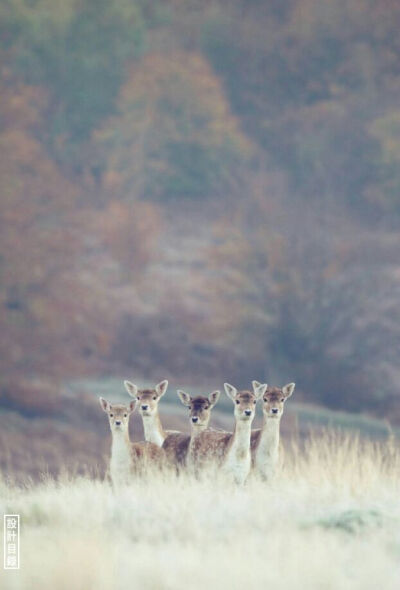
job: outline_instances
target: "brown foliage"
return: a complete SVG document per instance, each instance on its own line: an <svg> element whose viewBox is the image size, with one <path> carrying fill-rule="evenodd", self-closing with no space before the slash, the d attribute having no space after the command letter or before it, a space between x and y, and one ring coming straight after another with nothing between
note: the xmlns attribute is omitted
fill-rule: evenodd
<svg viewBox="0 0 400 590"><path fill-rule="evenodd" d="M23 84L5 73L0 89L0 149L1 207L0 230L1 271L0 306L6 311L0 314L0 366L3 378L16 375L22 370L30 374L41 372L54 376L62 376L89 371L92 363L97 366L99 359L107 355L112 340L110 333L114 317L112 299L109 294L109 272L101 272L103 267L109 267L108 255L117 260L126 275L137 277L150 260L157 241L160 219L156 206L144 203L128 204L111 201L105 210L99 211L87 206L82 199L83 186L69 180L49 154L44 143L38 139L45 128L44 112L47 101L45 90ZM94 242L101 253L101 245L107 247L103 257L97 255L99 273L92 263L89 250Z"/></svg>
<svg viewBox="0 0 400 590"><path fill-rule="evenodd" d="M1 87L0 117L2 124L0 131L0 172L2 187L1 198L0 249L4 254L2 261L2 286L0 292L0 301L7 313L1 314L0 327L2 337L0 346L1 368L3 375L26 361L27 354L31 357L29 364L35 363L33 349L43 346L43 341L60 323L59 319L68 305L65 289L68 283L72 289L75 282L70 275L78 241L74 232L68 224L68 214L72 212L77 190L60 172L36 137L36 130L43 124L41 110L45 97L43 91L6 80Z"/></svg>
<svg viewBox="0 0 400 590"><path fill-rule="evenodd" d="M112 255L121 265L124 272L131 276L150 262L154 254L154 249L157 243L160 228L161 218L158 208L154 204L139 202L129 204L115 200L110 202L98 216L98 225L105 243Z"/></svg>

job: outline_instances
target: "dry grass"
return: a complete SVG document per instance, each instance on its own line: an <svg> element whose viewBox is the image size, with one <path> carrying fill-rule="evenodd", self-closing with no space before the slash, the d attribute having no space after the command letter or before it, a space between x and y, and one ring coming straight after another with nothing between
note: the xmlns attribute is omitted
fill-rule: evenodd
<svg viewBox="0 0 400 590"><path fill-rule="evenodd" d="M46 479L42 483L18 488L2 483L0 496L2 512L21 513L21 570L0 572L0 587L9 590L115 590L131 588L140 590L226 588L237 590L258 588L319 590L397 588L400 574L400 454L394 441L379 444L327 433L324 438L309 438L302 449L294 448L286 454L285 469L279 478L269 486L253 479L243 488L231 487L217 477L206 476L199 482L185 476L160 475L133 482L131 488L113 492L107 483L83 477L63 477L58 480Z"/></svg>

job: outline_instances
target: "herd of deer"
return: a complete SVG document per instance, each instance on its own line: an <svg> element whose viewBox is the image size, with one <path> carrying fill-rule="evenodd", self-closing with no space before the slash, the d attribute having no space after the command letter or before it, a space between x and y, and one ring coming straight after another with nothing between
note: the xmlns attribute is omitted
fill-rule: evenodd
<svg viewBox="0 0 400 590"><path fill-rule="evenodd" d="M181 390L177 392L181 401L189 410L191 429L190 435L175 431L163 430L158 411L158 405L168 386L168 381L164 380L153 389L139 390L135 384L125 380L125 387L133 399L128 405L112 404L100 397L101 406L108 416L112 435L112 444L109 471L114 486L127 483L135 475L142 474L153 467L162 469L166 466L170 466L177 470L187 469L197 474L207 466L212 465L216 466L237 484L244 484L250 473L254 472L266 480L270 480L275 474L279 461L279 439L280 421L286 399L292 395L295 387L293 382L281 388L273 387L253 381L251 391L244 390L240 391L228 383L223 384L226 394L234 403L235 426L232 433L209 428L210 415L220 396L220 391L215 391L208 396L197 396L193 397ZM137 405L143 421L145 442L131 443L129 436L129 419ZM261 429L252 430L251 425L254 418L257 399L263 402L263 423Z"/></svg>

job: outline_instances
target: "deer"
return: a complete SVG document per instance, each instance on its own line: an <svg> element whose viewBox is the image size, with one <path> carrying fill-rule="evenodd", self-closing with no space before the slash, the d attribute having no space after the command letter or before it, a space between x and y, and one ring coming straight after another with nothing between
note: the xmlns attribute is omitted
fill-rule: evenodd
<svg viewBox="0 0 400 590"><path fill-rule="evenodd" d="M158 411L158 405L161 399L166 392L168 387L168 381L164 380L157 384L154 389L147 389L139 390L137 386L129 381L125 380L124 385L128 393L136 400L140 402L139 409L143 422L144 436L146 441L150 442L162 448L165 439L172 433L177 434L177 431L165 431L162 426Z"/></svg>
<svg viewBox="0 0 400 590"><path fill-rule="evenodd" d="M189 414L191 425L191 432L186 454L186 467L193 471L196 471L196 460L195 458L197 437L203 432L208 429L211 413L211 411L217 403L220 396L220 391L217 390L211 393L208 397L199 395L199 396L192 397L187 393L179 389L177 392L179 398L183 405L189 409Z"/></svg>
<svg viewBox="0 0 400 590"><path fill-rule="evenodd" d="M127 484L131 481L133 475L141 475L145 473L148 467L152 466L161 467L164 459L164 452L156 444L145 442L131 443L129 435L129 423L130 415L134 412L137 401L132 400L128 406L120 404L112 404L100 396L99 400L102 409L108 415L110 428L112 434L111 455L109 467L109 471L112 483L114 487Z"/></svg>
<svg viewBox="0 0 400 590"><path fill-rule="evenodd" d="M265 393L266 385L262 385L254 391L243 390L239 391L228 383L224 383L225 394L234 402L234 409L235 425L233 433L214 431L203 431L196 439L195 459L199 464L211 459L215 459L221 467L222 472L239 485L243 485L246 481L251 469L251 454L250 449L251 427L255 414L256 401Z"/></svg>
<svg viewBox="0 0 400 590"><path fill-rule="evenodd" d="M295 388L295 383L290 383L281 388L277 387L270 387L265 384L265 390L262 395L263 401L263 421L262 428L253 431L251 437L251 446L252 462L254 470L264 481L270 481L275 477L279 465L280 455L280 421L283 414L285 401L292 395ZM260 391L261 384L254 380L252 383L254 391Z"/></svg>
<svg viewBox="0 0 400 590"><path fill-rule="evenodd" d="M140 402L139 407L139 412L142 416L145 440L163 448L168 463L171 467L175 467L177 474L185 465L190 439L189 435L177 431L165 430L162 426L158 411L158 405L162 396L166 393L168 386L168 380L163 380L155 386L155 389L149 389L139 390L137 386L129 381L124 381L125 388L134 399Z"/></svg>

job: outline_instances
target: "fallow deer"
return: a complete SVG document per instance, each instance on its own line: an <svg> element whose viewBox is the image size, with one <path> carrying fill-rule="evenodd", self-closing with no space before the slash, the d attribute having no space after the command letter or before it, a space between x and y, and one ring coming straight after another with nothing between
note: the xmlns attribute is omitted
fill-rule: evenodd
<svg viewBox="0 0 400 590"><path fill-rule="evenodd" d="M100 403L102 408L108 415L110 427L112 435L111 456L109 469L112 482L115 487L129 483L133 475L140 475L145 473L146 469L153 466L161 468L165 454L158 446L148 442L132 443L129 436L129 419L135 408L137 402L133 400L128 406L120 404L112 404L100 396Z"/></svg>
<svg viewBox="0 0 400 590"><path fill-rule="evenodd" d="M165 431L162 426L158 411L158 405L162 396L166 393L168 385L168 380L163 380L155 386L155 389L147 389L139 390L137 386L129 381L124 381L125 388L132 397L139 402L139 412L142 416L144 433L145 440L161 447L168 436L177 431Z"/></svg>
<svg viewBox="0 0 400 590"><path fill-rule="evenodd" d="M139 390L136 385L128 381L124 382L125 387L128 392L134 399L139 401L139 411L142 416L145 440L163 448L168 464L176 469L177 473L185 465L186 457L188 450L190 440L190 436L178 431L164 430L158 412L158 405L161 398L167 391L168 381L164 380L157 384L155 389L149 389Z"/></svg>
<svg viewBox="0 0 400 590"><path fill-rule="evenodd" d="M224 388L227 395L234 403L235 427L233 433L227 433L215 431L205 431L196 438L195 461L199 463L215 459L221 465L222 471L239 484L244 484L249 474L251 467L250 441L251 433L251 425L255 415L255 408L257 400L263 395L266 387L262 386L256 391L240 391L226 382Z"/></svg>
<svg viewBox="0 0 400 590"><path fill-rule="evenodd" d="M280 422L284 409L285 402L292 394L295 388L295 383L290 383L281 388L265 386L265 390L263 394L263 423L262 428L252 432L251 439L251 444L252 460L255 471L265 480L271 480L276 474L279 463L280 437ZM253 389L259 391L262 386L257 381L253 381Z"/></svg>
<svg viewBox="0 0 400 590"><path fill-rule="evenodd" d="M208 429L212 409L216 404L220 396L220 391L213 391L208 397L202 396L198 396L192 397L187 393L179 389L177 392L182 404L189 408L189 414L191 425L191 432L186 457L186 466L190 469L195 470L196 466L195 456L196 440L199 434Z"/></svg>

